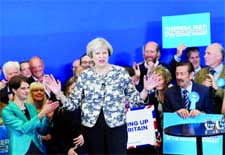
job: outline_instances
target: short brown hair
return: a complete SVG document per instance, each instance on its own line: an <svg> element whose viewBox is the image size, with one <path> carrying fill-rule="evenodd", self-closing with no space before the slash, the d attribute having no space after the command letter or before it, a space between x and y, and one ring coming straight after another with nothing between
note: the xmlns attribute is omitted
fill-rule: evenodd
<svg viewBox="0 0 225 155"><path fill-rule="evenodd" d="M15 75L17 76L13 76L9 81L9 88L12 94L14 95L13 91L11 90L16 89L17 90L21 85L22 82L28 83L29 85L29 81L28 78L22 75Z"/></svg>
<svg viewBox="0 0 225 155"><path fill-rule="evenodd" d="M194 72L194 68L192 64L193 63L187 62L179 62L176 64L176 68L180 66L188 66L188 72L190 73Z"/></svg>

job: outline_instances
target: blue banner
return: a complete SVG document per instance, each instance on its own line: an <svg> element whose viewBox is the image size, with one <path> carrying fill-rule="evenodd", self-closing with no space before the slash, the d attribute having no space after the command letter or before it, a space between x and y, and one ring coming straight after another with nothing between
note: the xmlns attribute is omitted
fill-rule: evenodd
<svg viewBox="0 0 225 155"><path fill-rule="evenodd" d="M210 20L210 13L200 13L196 14L190 14L182 15L170 16L166 16L162 17L162 32L163 48L176 48L179 44L184 44L188 47L192 46L206 46L210 44L211 42Z"/></svg>

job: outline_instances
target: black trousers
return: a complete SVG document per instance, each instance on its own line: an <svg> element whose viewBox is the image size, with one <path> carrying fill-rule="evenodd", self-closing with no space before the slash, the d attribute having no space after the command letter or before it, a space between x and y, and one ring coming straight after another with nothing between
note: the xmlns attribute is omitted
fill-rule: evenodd
<svg viewBox="0 0 225 155"><path fill-rule="evenodd" d="M128 136L127 129L127 125L125 124L121 126L113 128L108 127L105 121L105 120L102 110L100 114L100 115L95 125L96 126L90 127L92 128L86 127L84 127L84 134L86 145L87 143L88 154L104 155L107 154L118 154L123 155L127 154L127 144Z"/></svg>

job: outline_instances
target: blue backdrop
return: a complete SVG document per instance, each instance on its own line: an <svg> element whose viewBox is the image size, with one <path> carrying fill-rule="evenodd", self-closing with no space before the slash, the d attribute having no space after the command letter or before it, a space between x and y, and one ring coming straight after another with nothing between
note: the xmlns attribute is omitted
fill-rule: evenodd
<svg viewBox="0 0 225 155"><path fill-rule="evenodd" d="M225 0L144 0L55 0L0 0L0 65L9 60L16 60L18 61L27 60L34 55L39 55L44 59L46 73L52 73L59 79L64 80L72 75L71 64L74 59L78 58L85 52L86 44L92 39L99 36L104 37L111 42L114 49L114 53L110 59L111 63L119 65L132 65L133 61L139 62L143 60L141 48L148 40L153 40L162 45L162 29L161 22L162 16L207 12L211 13L211 42L220 42L224 47L225 25ZM162 61L168 62L176 51L173 49L162 49ZM201 47L201 54L203 57L205 47ZM204 64L204 59L201 63Z"/></svg>

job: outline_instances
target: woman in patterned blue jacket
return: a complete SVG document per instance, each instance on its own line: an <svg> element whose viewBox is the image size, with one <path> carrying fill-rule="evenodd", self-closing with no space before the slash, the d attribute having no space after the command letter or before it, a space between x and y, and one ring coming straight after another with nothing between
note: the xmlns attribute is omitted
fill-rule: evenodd
<svg viewBox="0 0 225 155"><path fill-rule="evenodd" d="M83 71L78 78L75 88L69 98L66 98L61 91L61 85L59 81L56 82L54 78L50 77L46 82L48 86L57 97L63 103L63 107L69 110L73 110L81 106L81 114L82 124L84 128L84 137L88 150L88 154L126 154L128 134L127 134L125 101L127 98L132 105L143 102L138 91L135 88L126 70L122 67L110 64L108 63L109 58L112 54L113 49L109 42L102 38L96 38L88 43L87 48L87 54L91 57L95 64L95 66Z"/></svg>

